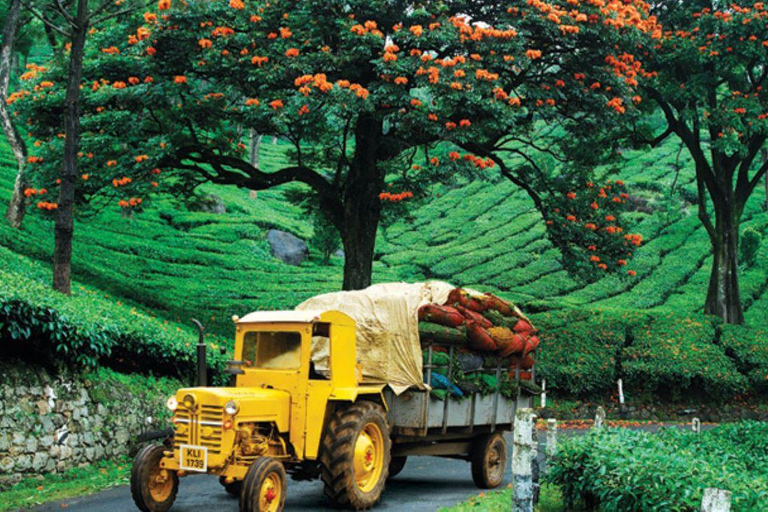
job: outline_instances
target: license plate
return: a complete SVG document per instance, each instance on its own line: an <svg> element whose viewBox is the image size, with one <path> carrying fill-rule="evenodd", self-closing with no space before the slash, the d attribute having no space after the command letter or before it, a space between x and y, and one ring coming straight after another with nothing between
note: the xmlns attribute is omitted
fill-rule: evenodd
<svg viewBox="0 0 768 512"><path fill-rule="evenodd" d="M180 458L179 467L184 470L200 472L207 472L207 447L188 445L180 445Z"/></svg>

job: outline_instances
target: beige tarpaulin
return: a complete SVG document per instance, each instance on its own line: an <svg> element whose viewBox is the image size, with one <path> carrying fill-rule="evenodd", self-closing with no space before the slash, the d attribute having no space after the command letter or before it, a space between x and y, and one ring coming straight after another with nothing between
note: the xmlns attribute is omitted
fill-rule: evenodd
<svg viewBox="0 0 768 512"><path fill-rule="evenodd" d="M374 285L364 290L329 293L314 297L297 306L296 310L315 310L319 311L338 310L353 318L357 325L357 356L363 370L364 377L388 383L397 394L412 386L423 387L422 364L422 353L419 341L418 326L418 308L427 303L444 304L454 286L443 282L433 281L425 283L386 283ZM312 359L319 371L327 368L328 338L313 338Z"/></svg>

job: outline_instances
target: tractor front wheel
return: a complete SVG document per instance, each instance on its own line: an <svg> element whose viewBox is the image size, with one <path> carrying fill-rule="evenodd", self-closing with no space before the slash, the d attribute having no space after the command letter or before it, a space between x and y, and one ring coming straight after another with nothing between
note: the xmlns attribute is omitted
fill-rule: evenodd
<svg viewBox="0 0 768 512"><path fill-rule="evenodd" d="M502 483L506 469L507 457L507 444L502 434L498 432L492 434L478 437L473 444L471 455L472 474L474 482L479 488L486 489L492 489L497 487Z"/></svg>
<svg viewBox="0 0 768 512"><path fill-rule="evenodd" d="M388 424L383 410L380 405L367 401L361 401L334 412L323 436L321 456L322 470L321 477L325 485L325 494L335 506L359 510L373 507L378 501L385 486L389 469L391 443Z"/></svg>
<svg viewBox="0 0 768 512"><path fill-rule="evenodd" d="M284 508L286 493L286 474L283 464L269 457L263 457L258 459L249 467L242 485L240 500L240 512L280 512Z"/></svg>
<svg viewBox="0 0 768 512"><path fill-rule="evenodd" d="M130 481L131 493L136 506L144 512L164 512L170 509L177 495L179 482L178 477L174 471L167 470L160 467L160 461L162 460L165 447L161 445L150 445L141 450L136 457L132 467Z"/></svg>
<svg viewBox="0 0 768 512"><path fill-rule="evenodd" d="M242 488L243 481L234 481L230 483L226 483L226 477L220 477L219 482L224 488L227 493L234 496L240 496Z"/></svg>

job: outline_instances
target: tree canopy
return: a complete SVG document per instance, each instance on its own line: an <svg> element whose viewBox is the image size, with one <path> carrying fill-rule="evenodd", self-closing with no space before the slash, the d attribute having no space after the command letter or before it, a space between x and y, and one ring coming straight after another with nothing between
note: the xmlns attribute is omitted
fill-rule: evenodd
<svg viewBox="0 0 768 512"><path fill-rule="evenodd" d="M304 183L316 206L340 232L346 256L344 288L369 285L376 233L383 205L424 196L424 183L468 176L501 174L527 191L550 226L550 239L564 251L566 267L589 272L622 270L640 237L626 233L618 216L627 194L619 184L591 185L593 165L613 159L625 118L639 100L638 81L652 76L630 50L640 37L660 38L660 28L641 1L567 0L559 1L466 2L330 1L159 1L155 9L119 19L114 27L92 29L84 67L79 181L76 192L79 203L96 208L109 204L136 211L156 192L185 193L204 181L261 190L291 182ZM62 111L67 68L55 62L46 67L33 66L27 75L31 85L11 98L35 140L31 161L36 185L27 192L41 210L56 209L52 195L62 151ZM273 173L249 164L243 136L250 130L287 139L294 147L289 164Z"/></svg>

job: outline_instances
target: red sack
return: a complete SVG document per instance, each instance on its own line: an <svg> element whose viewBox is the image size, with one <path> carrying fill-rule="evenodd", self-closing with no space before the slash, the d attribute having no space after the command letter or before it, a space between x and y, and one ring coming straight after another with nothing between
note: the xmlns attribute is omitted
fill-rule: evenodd
<svg viewBox="0 0 768 512"><path fill-rule="evenodd" d="M521 371L520 374L520 380L529 381L533 380L532 379L532 372L528 371Z"/></svg>
<svg viewBox="0 0 768 512"><path fill-rule="evenodd" d="M524 370L529 370L533 368L535 362L532 356L526 356L519 359L521 371ZM518 365L518 360L516 359L509 365L509 375L513 376Z"/></svg>
<svg viewBox="0 0 768 512"><path fill-rule="evenodd" d="M511 304L503 299L487 292L487 298L485 302L488 309L492 309L497 311L505 316L513 316L514 312Z"/></svg>
<svg viewBox="0 0 768 512"><path fill-rule="evenodd" d="M473 320L468 320L466 324L467 330L467 336L469 340L469 347L479 351L488 352L493 352L497 350L496 344L488 331L477 324Z"/></svg>
<svg viewBox="0 0 768 512"><path fill-rule="evenodd" d="M435 304L427 304L418 309L418 316L419 320L450 327L457 327L463 324L466 318L455 308L448 306L442 306Z"/></svg>
<svg viewBox="0 0 768 512"><path fill-rule="evenodd" d="M523 338L519 335L514 333L508 327L493 327L487 330L496 343L499 351L499 356L503 358L522 351L525 345Z"/></svg>
<svg viewBox="0 0 768 512"><path fill-rule="evenodd" d="M514 329L514 331L518 333L526 333L526 334L531 332L533 328L532 328L531 324L524 320L520 320L515 324Z"/></svg>
<svg viewBox="0 0 768 512"><path fill-rule="evenodd" d="M523 355L525 357L531 352L537 349L538 345L539 347L540 340L538 336L530 336L526 341L525 350L524 348Z"/></svg>
<svg viewBox="0 0 768 512"><path fill-rule="evenodd" d="M456 288L449 293L447 304L451 305L455 305L457 304L476 312L481 313L487 309L486 305L482 302L469 296L467 292L460 288Z"/></svg>
<svg viewBox="0 0 768 512"><path fill-rule="evenodd" d="M487 329L493 327L493 323L479 313L460 305L455 308L463 317L474 322L482 328Z"/></svg>

